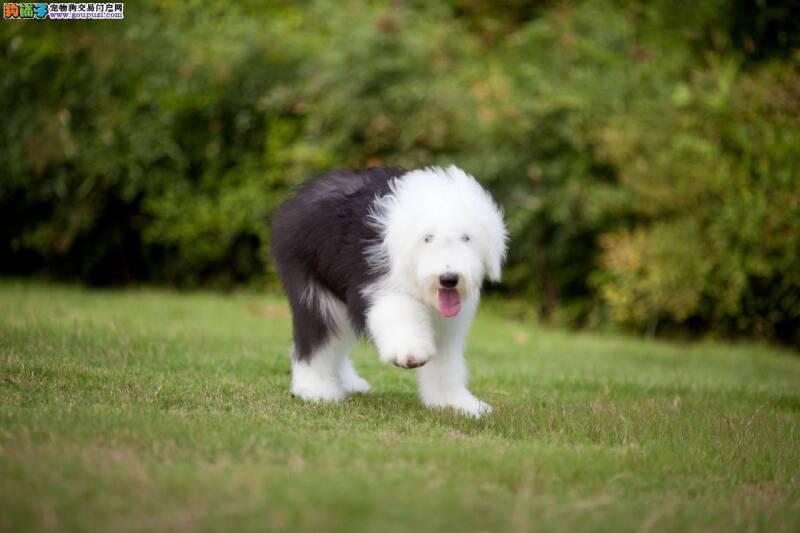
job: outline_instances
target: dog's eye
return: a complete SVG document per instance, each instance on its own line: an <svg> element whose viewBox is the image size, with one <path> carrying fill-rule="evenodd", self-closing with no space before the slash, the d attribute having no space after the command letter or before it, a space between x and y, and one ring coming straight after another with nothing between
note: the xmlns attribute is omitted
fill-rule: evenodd
<svg viewBox="0 0 800 533"><path fill-rule="evenodd" d="M468 234L464 234L461 236L461 240L464 242L468 242L470 241L470 237Z"/></svg>
<svg viewBox="0 0 800 533"><path fill-rule="evenodd" d="M431 243L433 241L434 237L432 234L428 234L424 237L424 241L427 243Z"/></svg>

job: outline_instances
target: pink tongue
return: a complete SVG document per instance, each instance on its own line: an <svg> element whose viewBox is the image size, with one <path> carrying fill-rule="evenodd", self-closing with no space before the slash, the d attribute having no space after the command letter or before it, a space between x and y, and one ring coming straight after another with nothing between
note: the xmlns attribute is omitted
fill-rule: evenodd
<svg viewBox="0 0 800 533"><path fill-rule="evenodd" d="M438 302L440 314L444 317L448 318L456 316L460 311L460 298L457 289L441 288L438 291Z"/></svg>

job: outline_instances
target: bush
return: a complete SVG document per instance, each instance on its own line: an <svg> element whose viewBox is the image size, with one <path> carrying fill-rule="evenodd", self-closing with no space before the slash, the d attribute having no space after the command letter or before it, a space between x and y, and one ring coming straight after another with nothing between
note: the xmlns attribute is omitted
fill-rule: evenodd
<svg viewBox="0 0 800 533"><path fill-rule="evenodd" d="M634 231L611 233L603 239L604 276L599 276L597 284L620 322L633 324L662 319L675 323L696 322L725 331L796 340L800 321L800 195L800 156L793 147L800 146L800 76L795 72L773 67L750 73L738 72L735 65L721 64L695 77L659 109L652 109L661 124L657 130L640 128L641 113L609 132L609 157L618 168L629 169L623 188L630 190Z"/></svg>
<svg viewBox="0 0 800 533"><path fill-rule="evenodd" d="M303 6L205 2L195 8L150 0L120 24L4 24L0 39L1 80L6 94L19 95L0 126L0 163L5 170L0 186L0 262L5 273L42 272L101 284L149 280L189 285L270 282L268 215L294 185L323 169L381 164L411 167L456 162L482 179L504 204L513 238L502 291L531 300L548 320L581 325L617 325L637 332L687 329L773 338L800 345L799 212L800 78L796 19L789 5L716 0L702 3L591 1L564 4L521 0L502 10L490 2L409 3L313 2Z"/></svg>

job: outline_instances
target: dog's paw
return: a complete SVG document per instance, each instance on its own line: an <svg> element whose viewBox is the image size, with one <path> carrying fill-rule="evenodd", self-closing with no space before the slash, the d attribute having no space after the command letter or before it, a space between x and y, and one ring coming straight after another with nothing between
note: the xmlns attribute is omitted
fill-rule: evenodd
<svg viewBox="0 0 800 533"><path fill-rule="evenodd" d="M424 404L431 409L436 409L451 408L461 415L469 416L473 418L477 419L492 412L492 407L469 393L466 393L453 397L436 401L429 401Z"/></svg>
<svg viewBox="0 0 800 533"><path fill-rule="evenodd" d="M464 405L454 406L457 411L463 414L477 419L492 413L492 407L488 404L474 397L472 402L468 402Z"/></svg>
<svg viewBox="0 0 800 533"><path fill-rule="evenodd" d="M421 367L427 363L435 354L435 348L424 343L408 343L394 347L388 347L381 351L381 360L385 362L389 362L399 367L408 369Z"/></svg>
<svg viewBox="0 0 800 533"><path fill-rule="evenodd" d="M346 391L338 379L325 379L321 377L313 376L294 376L291 388L291 394L304 400L316 402L335 402L343 400L346 395Z"/></svg>
<svg viewBox="0 0 800 533"><path fill-rule="evenodd" d="M295 397L297 397L307 401L318 402L337 402L343 400L346 395L345 389L340 386L338 387L326 387L322 388L318 387L294 386L291 389L291 394Z"/></svg>
<svg viewBox="0 0 800 533"><path fill-rule="evenodd" d="M425 365L430 359L429 357L414 355L414 353L406 353L406 354L394 357L391 360L392 364L400 368L411 369L418 368Z"/></svg>
<svg viewBox="0 0 800 533"><path fill-rule="evenodd" d="M342 383L346 393L350 394L357 393L365 394L369 392L372 386L365 380L356 374L355 376L343 376Z"/></svg>
<svg viewBox="0 0 800 533"><path fill-rule="evenodd" d="M364 394L370 391L371 387L368 382L359 376L352 363L349 359L345 358L343 361L339 371L339 378L344 389L347 394L359 393Z"/></svg>

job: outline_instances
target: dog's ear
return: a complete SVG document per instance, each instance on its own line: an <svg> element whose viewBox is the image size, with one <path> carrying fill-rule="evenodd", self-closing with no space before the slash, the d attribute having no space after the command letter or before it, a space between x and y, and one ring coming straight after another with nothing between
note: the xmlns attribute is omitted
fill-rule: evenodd
<svg viewBox="0 0 800 533"><path fill-rule="evenodd" d="M485 261L486 265L486 273L489 280L493 282L497 282L501 280L502 266L506 257L508 236L507 230L503 220L503 215L502 210L498 207L494 206L494 211L488 219L484 223L485 229L488 235Z"/></svg>
<svg viewBox="0 0 800 533"><path fill-rule="evenodd" d="M490 249L486 261L487 276L490 281L494 282L498 282L501 280L502 272L502 266L506 253L505 244L503 243L502 247L497 247L495 242L489 247L495 249Z"/></svg>
<svg viewBox="0 0 800 533"><path fill-rule="evenodd" d="M491 258L488 262L487 269L487 275L489 280L493 282L500 282L502 275L502 270L501 272L502 265L501 261L495 258Z"/></svg>

